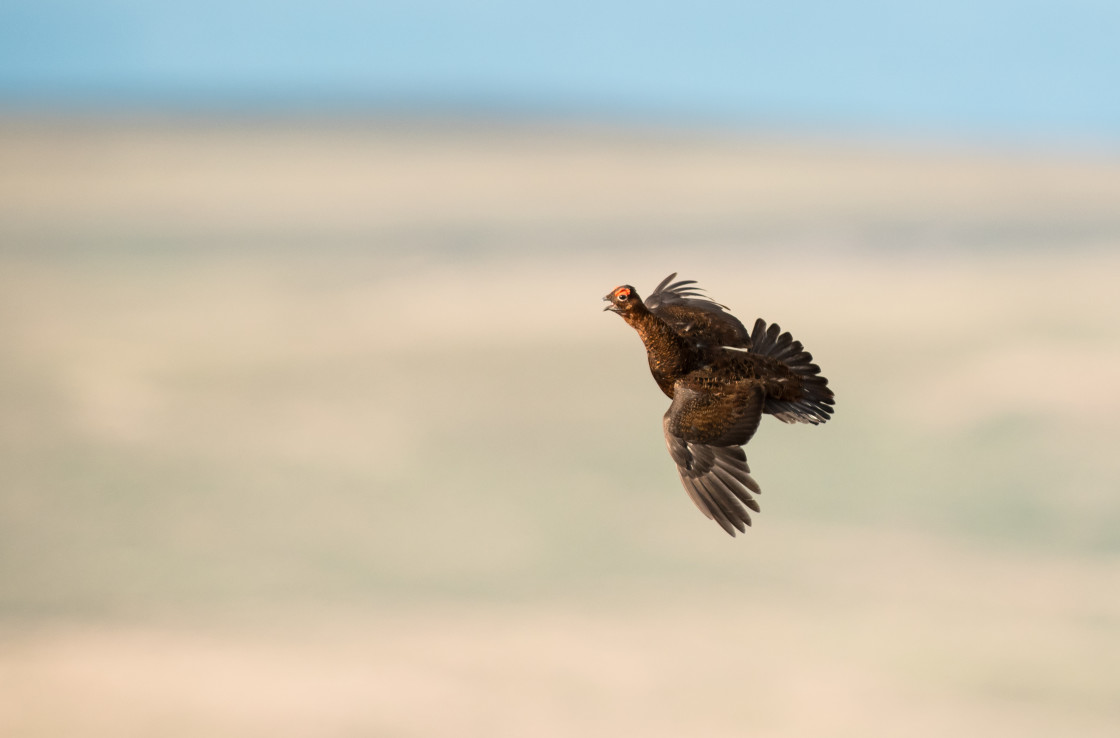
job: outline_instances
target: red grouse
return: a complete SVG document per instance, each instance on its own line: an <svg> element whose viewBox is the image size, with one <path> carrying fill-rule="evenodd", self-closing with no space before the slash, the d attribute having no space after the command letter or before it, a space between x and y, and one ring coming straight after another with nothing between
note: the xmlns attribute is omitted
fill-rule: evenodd
<svg viewBox="0 0 1120 738"><path fill-rule="evenodd" d="M617 287L603 299L610 303L605 309L619 314L643 339L654 380L672 402L662 421L666 442L687 493L699 509L733 536L751 524L749 510L761 510L753 495L762 491L750 472L742 446L754 435L765 412L784 422L825 423L833 412L834 396L809 353L789 333L758 318L750 332L721 305L702 295L694 280L674 281L675 272L662 281L644 303L631 285Z"/></svg>

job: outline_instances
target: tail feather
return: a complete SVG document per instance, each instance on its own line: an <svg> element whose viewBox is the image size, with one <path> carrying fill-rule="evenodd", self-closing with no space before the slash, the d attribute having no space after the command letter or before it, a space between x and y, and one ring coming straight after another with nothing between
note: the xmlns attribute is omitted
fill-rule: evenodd
<svg viewBox="0 0 1120 738"><path fill-rule="evenodd" d="M812 355L788 332L783 333L777 324L768 324L759 318L754 325L751 336L751 352L779 360L799 378L801 387L801 397L794 400L766 399L763 411L787 423L803 422L815 425L826 422L833 413L834 395L827 385L827 379L820 375L820 367L812 362Z"/></svg>

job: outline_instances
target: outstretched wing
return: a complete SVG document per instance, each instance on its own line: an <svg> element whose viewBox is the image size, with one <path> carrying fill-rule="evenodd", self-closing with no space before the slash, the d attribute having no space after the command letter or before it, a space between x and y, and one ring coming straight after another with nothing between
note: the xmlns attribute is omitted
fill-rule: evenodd
<svg viewBox="0 0 1120 738"><path fill-rule="evenodd" d="M748 509L758 512L760 508L753 495L761 492L760 487L751 476L745 453L740 446L750 440L760 423L764 397L762 390L756 383L739 383L726 390L709 391L681 380L674 387L674 401L664 416L663 425L668 450L676 464L684 488L697 507L733 536L752 524Z"/></svg>
<svg viewBox="0 0 1120 738"><path fill-rule="evenodd" d="M694 280L671 281L678 275L674 273L666 277L645 300L646 307L676 330L702 344L747 348L751 347L751 335L739 320L726 311L725 307L704 296Z"/></svg>

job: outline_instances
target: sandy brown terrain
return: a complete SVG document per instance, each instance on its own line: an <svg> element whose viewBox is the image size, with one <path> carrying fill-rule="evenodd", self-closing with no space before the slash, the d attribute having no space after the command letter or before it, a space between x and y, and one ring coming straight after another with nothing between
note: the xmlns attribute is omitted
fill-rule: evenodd
<svg viewBox="0 0 1120 738"><path fill-rule="evenodd" d="M1116 735L1120 702L1120 401L1110 387L1120 372L1120 160L1069 154L621 130L353 123L8 122L0 129L0 734L14 736L291 736L758 735L765 736ZM813 351L838 393L837 417L819 429L766 422L746 450L764 492L753 530L733 541L690 506L664 450L659 421L666 404L649 377L637 338L598 299L621 281L646 291L671 270L698 281L742 318L778 320Z"/></svg>

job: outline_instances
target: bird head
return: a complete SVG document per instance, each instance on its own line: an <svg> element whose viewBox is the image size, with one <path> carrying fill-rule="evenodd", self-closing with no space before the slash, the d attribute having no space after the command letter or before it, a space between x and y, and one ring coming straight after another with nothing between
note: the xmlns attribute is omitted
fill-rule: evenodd
<svg viewBox="0 0 1120 738"><path fill-rule="evenodd" d="M628 285L623 285L616 288L602 299L610 303L603 309L612 311L625 316L641 304L640 298L634 289Z"/></svg>

